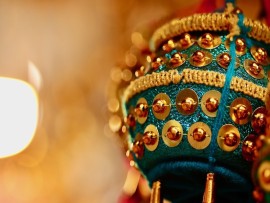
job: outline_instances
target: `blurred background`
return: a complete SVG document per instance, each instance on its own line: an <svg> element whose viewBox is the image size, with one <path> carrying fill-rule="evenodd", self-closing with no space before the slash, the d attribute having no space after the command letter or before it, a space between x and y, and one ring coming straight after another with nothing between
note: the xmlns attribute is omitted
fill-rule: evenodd
<svg viewBox="0 0 270 203"><path fill-rule="evenodd" d="M125 54L131 44L131 34L137 29L148 28L145 32L149 34L152 26L158 21L172 13L176 13L180 16L191 14L198 10L202 2L201 0L142 1L136 0L41 0L0 0L0 76L15 78L25 81L32 85L35 89L39 104L39 117L36 130L32 141L26 149L16 155L0 159L0 202L11 203L97 203L120 202L119 197L123 195L123 187L129 170L119 143L119 139L109 131L108 125L107 98L107 89L110 79L110 72L115 65ZM239 0L239 5L247 16L254 18L259 17L262 7L262 2L258 0ZM29 115L26 110L20 124L24 125ZM8 132L2 133L1 139L10 136ZM14 121L12 128L16 129L19 124ZM215 4L222 5L224 1L218 0ZM19 141L14 137L13 144ZM4 91L9 94L7 87Z"/></svg>

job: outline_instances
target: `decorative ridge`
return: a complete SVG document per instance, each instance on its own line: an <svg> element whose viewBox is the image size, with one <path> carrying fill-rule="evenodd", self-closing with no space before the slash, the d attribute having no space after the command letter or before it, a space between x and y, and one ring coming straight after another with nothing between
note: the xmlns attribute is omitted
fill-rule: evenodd
<svg viewBox="0 0 270 203"><path fill-rule="evenodd" d="M156 30L152 36L150 43L150 47L153 52L164 42L183 33L193 31L204 31L208 30L217 31L227 31L231 32L227 36L227 38L230 38L238 32L240 32L235 25L237 25L238 17L236 14L228 13L210 13L206 14L195 14L191 16L179 19L174 19L168 23L165 24ZM250 19L245 17L243 22L245 26L251 28L249 32L248 31L248 36L260 41L270 44L270 29L264 23Z"/></svg>
<svg viewBox="0 0 270 203"><path fill-rule="evenodd" d="M192 83L208 85L208 86L223 87L225 82L225 74L219 73L214 71L194 70L186 68L180 74L177 70L163 71L158 73L154 72L145 76L143 76L131 82L124 92L123 102L126 102L136 94L146 90L150 88L155 87L172 84L178 84L182 80L183 83ZM245 94L264 101L266 96L266 92L267 88L257 85L247 80L241 79L243 78L233 77L231 82L230 89L231 89L237 92L241 92Z"/></svg>

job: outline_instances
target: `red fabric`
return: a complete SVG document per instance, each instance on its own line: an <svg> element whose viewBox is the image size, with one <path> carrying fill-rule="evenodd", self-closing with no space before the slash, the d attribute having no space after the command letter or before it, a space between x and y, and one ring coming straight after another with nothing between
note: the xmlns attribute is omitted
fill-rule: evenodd
<svg viewBox="0 0 270 203"><path fill-rule="evenodd" d="M214 0L202 0L197 12L198 13L209 13L214 11L215 9L216 11L216 1Z"/></svg>
<svg viewBox="0 0 270 203"><path fill-rule="evenodd" d="M266 17L266 22L269 26L270 24L270 1L268 0L263 0L264 4L265 13Z"/></svg>

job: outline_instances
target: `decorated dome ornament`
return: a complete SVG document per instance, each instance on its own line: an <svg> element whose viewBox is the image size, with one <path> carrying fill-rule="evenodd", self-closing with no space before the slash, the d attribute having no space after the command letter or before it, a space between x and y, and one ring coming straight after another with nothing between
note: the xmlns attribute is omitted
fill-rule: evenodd
<svg viewBox="0 0 270 203"><path fill-rule="evenodd" d="M123 140L127 140L127 147L133 158L133 162L148 181L152 189L151 203L161 203L163 197L174 203L209 202L224 203L254 202L252 192L254 188L250 177L252 164L257 159L260 147L258 143L262 144L268 117L264 101L267 95L268 72L270 68L269 58L270 30L264 23L246 18L232 3L228 3L224 12L220 13L195 14L188 17L173 20L156 29L150 41L150 50L138 52L137 59L137 64L121 71L131 71L132 77L127 81L117 82L116 95L122 108L122 114L118 112L118 116L122 116L118 131ZM264 172L264 168L259 171L265 175L264 181L269 182L268 171Z"/></svg>

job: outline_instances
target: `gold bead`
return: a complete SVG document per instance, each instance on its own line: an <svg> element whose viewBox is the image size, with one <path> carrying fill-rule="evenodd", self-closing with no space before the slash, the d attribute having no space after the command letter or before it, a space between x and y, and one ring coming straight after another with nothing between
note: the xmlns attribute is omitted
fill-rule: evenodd
<svg viewBox="0 0 270 203"><path fill-rule="evenodd" d="M144 133L142 139L144 143L146 148L150 151L154 151L157 147L159 142L159 134L158 130L156 126L152 124L149 125L145 128Z"/></svg>
<svg viewBox="0 0 270 203"><path fill-rule="evenodd" d="M193 45L195 41L189 33L183 33L180 37L179 43L181 48L184 49L186 49Z"/></svg>
<svg viewBox="0 0 270 203"><path fill-rule="evenodd" d="M218 108L219 103L218 99L211 97L212 98L208 98L206 101L206 105L205 103L206 109L210 112L215 112Z"/></svg>
<svg viewBox="0 0 270 203"><path fill-rule="evenodd" d="M256 135L252 134L250 134L244 139L242 147L242 154L243 158L247 161L254 161L256 158L258 154L258 152L256 146L256 139L257 139Z"/></svg>
<svg viewBox="0 0 270 203"><path fill-rule="evenodd" d="M269 162L266 158L266 160L262 161L258 167L257 174L259 182L260 187L261 187L263 191L264 189L264 192L269 193L270 191L270 160Z"/></svg>
<svg viewBox="0 0 270 203"><path fill-rule="evenodd" d="M266 122L266 108L264 107L260 107L256 109L253 113L251 119L251 124L253 129L257 134L261 134L265 132Z"/></svg>
<svg viewBox="0 0 270 203"><path fill-rule="evenodd" d="M160 66L165 62L163 62L164 60L160 57L155 58L152 62L151 65L151 66L154 71L158 70Z"/></svg>
<svg viewBox="0 0 270 203"><path fill-rule="evenodd" d="M221 44L222 42L221 38L220 37L215 35L215 36L210 33L206 33L202 35L198 40L198 45L203 48L206 49L211 49L215 48Z"/></svg>
<svg viewBox="0 0 270 203"><path fill-rule="evenodd" d="M178 93L176 100L176 105L177 109L181 114L185 115L189 115L193 113L194 113L197 108L198 104L198 98L197 94L191 89L187 88L182 90Z"/></svg>
<svg viewBox="0 0 270 203"><path fill-rule="evenodd" d="M152 107L154 116L158 119L161 120L163 120L169 115L171 107L171 103L170 99L168 95L164 93L161 93L155 96Z"/></svg>
<svg viewBox="0 0 270 203"><path fill-rule="evenodd" d="M206 33L202 36L201 41L201 43L207 47L209 47L213 45L214 38L212 34L208 33Z"/></svg>
<svg viewBox="0 0 270 203"><path fill-rule="evenodd" d="M230 106L230 115L233 121L238 124L242 125L247 123L248 122L252 112L252 107L250 102L245 98L238 98L234 100Z"/></svg>
<svg viewBox="0 0 270 203"><path fill-rule="evenodd" d="M136 107L135 107L134 111L137 117L138 122L141 124L142 124L147 120L148 114L149 108L148 110L148 105L146 99L142 98L140 98L137 103Z"/></svg>
<svg viewBox="0 0 270 203"><path fill-rule="evenodd" d="M164 126L162 130L162 137L165 144L170 147L174 147L178 145L181 141L183 136L183 129L181 125L178 121L174 120L169 120Z"/></svg>
<svg viewBox="0 0 270 203"><path fill-rule="evenodd" d="M212 57L211 53L207 51L198 50L194 52L191 57L190 60L191 65L195 66L196 67L202 67L207 65L211 63L212 61Z"/></svg>
<svg viewBox="0 0 270 203"><path fill-rule="evenodd" d="M219 147L223 150L229 152L233 151L239 146L240 142L240 133L238 129L234 126L230 124L224 124L220 129L218 133L217 140Z"/></svg>
<svg viewBox="0 0 270 203"><path fill-rule="evenodd" d="M203 142L201 141L205 140L206 136L207 135L205 130L201 128L197 128L193 131L192 135L194 140L198 141L199 142Z"/></svg>
<svg viewBox="0 0 270 203"><path fill-rule="evenodd" d="M170 40L162 46L163 51L168 52L170 52L175 46L174 42L172 41L174 40Z"/></svg>
<svg viewBox="0 0 270 203"><path fill-rule="evenodd" d="M142 140L135 140L133 144L132 150L137 158L141 159L143 157L144 153L144 144Z"/></svg>
<svg viewBox="0 0 270 203"><path fill-rule="evenodd" d="M188 141L192 147L199 150L204 149L210 144L211 140L211 131L210 127L206 124L202 122L196 122L190 126L188 133Z"/></svg>
<svg viewBox="0 0 270 203"><path fill-rule="evenodd" d="M179 53L174 53L176 54L173 54L169 62L170 64L173 68L177 67L181 65L185 62L185 59L183 55Z"/></svg>
<svg viewBox="0 0 270 203"><path fill-rule="evenodd" d="M130 113L127 115L126 122L129 127L134 127L136 124L136 120L134 115Z"/></svg>
<svg viewBox="0 0 270 203"><path fill-rule="evenodd" d="M236 51L241 52L245 52L246 50L246 44L245 40L241 38L237 38L235 42L236 47Z"/></svg>
<svg viewBox="0 0 270 203"><path fill-rule="evenodd" d="M230 54L225 52L225 53L220 54L218 55L216 61L217 59L217 63L220 64L218 65L225 69L227 69L231 61L231 57ZM240 62L239 58L236 58L235 67L236 68L238 68L240 66Z"/></svg>

